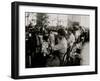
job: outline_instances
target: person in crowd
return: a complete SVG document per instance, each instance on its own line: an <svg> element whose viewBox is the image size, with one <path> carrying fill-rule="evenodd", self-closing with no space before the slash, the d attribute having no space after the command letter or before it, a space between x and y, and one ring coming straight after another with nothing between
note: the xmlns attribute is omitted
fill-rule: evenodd
<svg viewBox="0 0 100 81"><path fill-rule="evenodd" d="M74 34L70 31L69 31L68 35L69 33L68 43L71 48L75 42L75 38Z"/></svg>
<svg viewBox="0 0 100 81"><path fill-rule="evenodd" d="M46 34L45 36L43 36L42 48L42 52L44 56L49 55L49 53L50 53L48 49L49 49L49 38Z"/></svg>
<svg viewBox="0 0 100 81"><path fill-rule="evenodd" d="M65 37L66 34L65 33L64 29L59 29L58 32L58 44L56 45L52 43L51 47L52 45L52 48L53 51L58 51L58 55L57 56L59 57L60 61L60 65L64 64L63 63L63 60L64 56L67 51L67 41Z"/></svg>
<svg viewBox="0 0 100 81"><path fill-rule="evenodd" d="M72 26L72 28L69 32L69 37L68 41L69 39L68 45L69 43L69 48L68 46L69 52L68 53L69 57L71 60L70 61L71 65L80 65L80 61L81 57L80 59L80 53L82 45L82 38L81 40L82 36L81 38L82 30L82 29L78 22L74 22Z"/></svg>
<svg viewBox="0 0 100 81"><path fill-rule="evenodd" d="M49 35L50 45L55 44L55 37L52 31L50 31Z"/></svg>

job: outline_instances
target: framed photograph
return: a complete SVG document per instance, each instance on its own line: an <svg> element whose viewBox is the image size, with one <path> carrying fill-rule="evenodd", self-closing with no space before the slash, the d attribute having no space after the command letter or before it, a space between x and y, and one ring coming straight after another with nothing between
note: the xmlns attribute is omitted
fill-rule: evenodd
<svg viewBox="0 0 100 81"><path fill-rule="evenodd" d="M12 64L11 73L11 77L15 79L34 78L50 77L65 76L78 75L93 74L97 74L97 7L95 6L89 6L71 5L42 3L21 2L12 2L12 37L11 41L12 43L11 66Z"/></svg>

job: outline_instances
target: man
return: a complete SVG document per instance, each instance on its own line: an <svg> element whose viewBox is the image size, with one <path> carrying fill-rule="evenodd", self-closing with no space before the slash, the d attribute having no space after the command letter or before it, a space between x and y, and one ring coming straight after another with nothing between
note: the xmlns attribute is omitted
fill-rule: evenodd
<svg viewBox="0 0 100 81"><path fill-rule="evenodd" d="M52 46L51 44L52 48L53 51L58 51L59 52L57 56L59 57L60 61L60 65L64 64L63 63L63 60L64 56L67 51L67 41L65 37L66 33L65 33L64 29L59 29L58 32L58 44L56 45L55 46L52 42Z"/></svg>

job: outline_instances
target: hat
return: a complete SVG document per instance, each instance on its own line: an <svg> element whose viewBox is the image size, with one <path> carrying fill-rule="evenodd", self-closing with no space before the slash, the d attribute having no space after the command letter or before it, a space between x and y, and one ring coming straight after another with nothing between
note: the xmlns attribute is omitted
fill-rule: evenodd
<svg viewBox="0 0 100 81"><path fill-rule="evenodd" d="M59 29L58 32L58 34L62 35L60 36L65 36L66 34L64 29Z"/></svg>

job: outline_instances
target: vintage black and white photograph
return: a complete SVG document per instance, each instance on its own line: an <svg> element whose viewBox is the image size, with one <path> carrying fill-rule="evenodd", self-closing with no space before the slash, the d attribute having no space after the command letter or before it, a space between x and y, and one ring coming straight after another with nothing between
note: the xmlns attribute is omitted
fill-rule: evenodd
<svg viewBox="0 0 100 81"><path fill-rule="evenodd" d="M37 3L17 2L13 2L12 5L12 58L12 64L12 69L11 74L12 78L16 79L27 78L35 78L46 77L65 76L76 75L93 74L97 74L97 7L90 6L70 5L53 4L43 3Z"/></svg>
<svg viewBox="0 0 100 81"><path fill-rule="evenodd" d="M90 36L89 35L90 29L90 25L89 20L90 22L90 17L89 15L75 14L69 14L47 13L26 12L25 12L25 48L26 68L30 68L45 67L49 67L70 66L74 66L89 65L89 50L90 48L89 43L90 45L89 40Z"/></svg>

